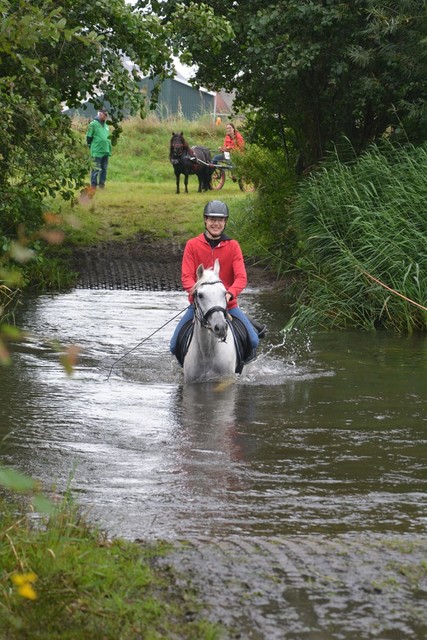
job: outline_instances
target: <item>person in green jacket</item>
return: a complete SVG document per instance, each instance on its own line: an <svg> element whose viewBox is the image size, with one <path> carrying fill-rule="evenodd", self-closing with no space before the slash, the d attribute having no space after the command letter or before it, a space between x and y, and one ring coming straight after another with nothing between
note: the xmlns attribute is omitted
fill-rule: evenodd
<svg viewBox="0 0 427 640"><path fill-rule="evenodd" d="M103 189L106 181L109 158L111 156L112 146L109 132L109 128L106 122L108 117L108 113L106 109L102 108L98 112L97 116L89 125L86 136L87 143L90 149L90 153L93 160L93 167L91 173L91 187L95 189L98 187Z"/></svg>

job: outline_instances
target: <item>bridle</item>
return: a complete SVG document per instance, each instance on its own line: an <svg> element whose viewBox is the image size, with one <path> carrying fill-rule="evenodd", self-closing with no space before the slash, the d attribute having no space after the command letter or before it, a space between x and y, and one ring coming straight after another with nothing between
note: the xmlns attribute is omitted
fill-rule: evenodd
<svg viewBox="0 0 427 640"><path fill-rule="evenodd" d="M172 142L172 152L175 157L179 158L183 155L184 145L182 142L175 142L177 143Z"/></svg>
<svg viewBox="0 0 427 640"><path fill-rule="evenodd" d="M204 315L198 303L197 297L198 293L198 289L203 286L218 284L223 284L220 280L210 282L206 282L199 284L193 295L194 299L195 313L195 318L200 322L201 326L208 329L212 331L208 321L210 317L213 313L217 311L221 312L224 316L226 318L227 311L226 306L223 307L219 306L214 306L209 308ZM225 341L225 338L222 340Z"/></svg>

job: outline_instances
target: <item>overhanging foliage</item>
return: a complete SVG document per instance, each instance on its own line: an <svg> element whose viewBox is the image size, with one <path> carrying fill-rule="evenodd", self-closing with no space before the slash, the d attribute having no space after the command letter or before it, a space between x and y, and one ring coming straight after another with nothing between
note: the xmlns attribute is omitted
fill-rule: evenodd
<svg viewBox="0 0 427 640"><path fill-rule="evenodd" d="M200 48L196 33L186 32L182 37L198 66L197 79L210 88L236 89L236 104L244 109L254 110L277 131L278 115L283 117L285 126L290 127L295 134L298 148L304 153L306 164L318 161L332 144L345 135L358 151L382 134L387 127L404 125L412 142L426 140L427 126L425 103L427 94L427 61L425 1L401 0L384 3L379 0L275 0L214 0L210 4L218 15L226 17L235 33L233 40L222 44L220 52L213 55L209 47ZM153 3L170 18L178 0Z"/></svg>

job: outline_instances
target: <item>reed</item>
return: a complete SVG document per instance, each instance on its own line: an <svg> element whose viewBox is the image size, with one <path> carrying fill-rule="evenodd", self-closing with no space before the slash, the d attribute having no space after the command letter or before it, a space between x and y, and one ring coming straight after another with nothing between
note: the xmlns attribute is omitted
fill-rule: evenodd
<svg viewBox="0 0 427 640"><path fill-rule="evenodd" d="M342 163L337 155L301 185L292 210L292 214L303 249L298 265L304 275L304 283L298 298L296 320L301 325L315 324L325 327L354 327L366 329L384 328L399 332L425 331L427 327L427 254L425 247L427 224L425 205L427 194L427 147L397 147L385 142L375 146L349 164Z"/></svg>

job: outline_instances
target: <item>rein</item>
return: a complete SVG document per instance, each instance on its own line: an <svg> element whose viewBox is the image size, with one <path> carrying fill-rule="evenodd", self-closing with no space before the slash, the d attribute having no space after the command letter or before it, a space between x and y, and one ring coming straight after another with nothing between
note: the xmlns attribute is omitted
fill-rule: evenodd
<svg viewBox="0 0 427 640"><path fill-rule="evenodd" d="M198 163L200 162L208 166L210 165L196 157L191 157L194 155L193 150L181 142L177 143L172 143L171 146L172 151L171 155L176 159L180 160L184 160L186 158L194 159Z"/></svg>
<svg viewBox="0 0 427 640"><path fill-rule="evenodd" d="M158 332L175 319L185 311L186 311L187 307L186 307L180 311L175 315L167 321L160 327L155 330L150 334L144 338L133 347L127 351L121 356L115 360L111 366L107 378L107 382L111 375L113 369L117 363L123 359L150 338Z"/></svg>

